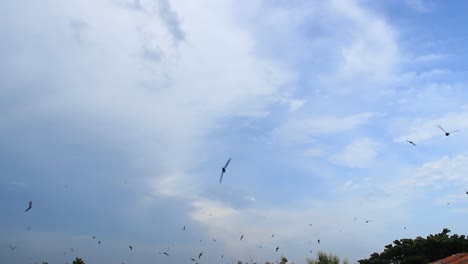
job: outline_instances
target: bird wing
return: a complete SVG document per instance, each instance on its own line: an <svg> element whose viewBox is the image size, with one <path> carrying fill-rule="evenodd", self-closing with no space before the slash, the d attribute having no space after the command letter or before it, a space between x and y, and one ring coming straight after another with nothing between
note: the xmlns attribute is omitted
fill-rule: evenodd
<svg viewBox="0 0 468 264"><path fill-rule="evenodd" d="M228 168L227 167L229 164L231 160L231 158L229 158L224 167L224 168Z"/></svg>
<svg viewBox="0 0 468 264"><path fill-rule="evenodd" d="M219 184L220 183L221 183L223 178L224 172L222 172L220 176Z"/></svg>
<svg viewBox="0 0 468 264"><path fill-rule="evenodd" d="M459 132L458 131L460 130L455 130L450 132L449 133Z"/></svg>
<svg viewBox="0 0 468 264"><path fill-rule="evenodd" d="M446 133L447 133L447 131L439 125L435 125L438 127L443 131Z"/></svg>

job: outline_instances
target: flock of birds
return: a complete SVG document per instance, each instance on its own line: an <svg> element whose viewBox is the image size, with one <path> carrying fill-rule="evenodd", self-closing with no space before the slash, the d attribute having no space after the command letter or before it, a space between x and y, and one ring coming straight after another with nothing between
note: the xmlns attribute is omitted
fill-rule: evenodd
<svg viewBox="0 0 468 264"><path fill-rule="evenodd" d="M221 174L219 180L220 185L223 179L224 174L227 172L227 168L231 161L231 158L229 158L221 169ZM460 130L447 131L439 125L435 125L443 131L445 136L448 136L453 133ZM198 258L191 258L190 261L197 262L203 257L204 251L202 251L198 254ZM167 257L172 256L167 252L169 252L169 248L165 251L158 251L158 254L166 255ZM25 210L26 213L32 209L32 201L29 201L28 206ZM415 147L417 144L410 140L404 140ZM10 244L10 250L14 250L18 247L11 245ZM364 219L365 223L367 224L374 220ZM281 247L277 246L275 248L275 252L278 252ZM244 239L245 233L240 236L241 241ZM133 246L129 244L129 249L133 251ZM184 231L186 230L186 226L183 226L182 230ZM97 244L101 244L101 240L98 240ZM465 194L468 194L468 190L465 189ZM320 244L320 239L317 239L317 243ZM97 236L93 236L92 239L95 240ZM72 247L69 251L75 251ZM272 234L271 237L273 238L276 234ZM213 242L216 242L216 239L212 239ZM221 258L224 258L224 255L222 253ZM354 221L358 220L358 218L354 218ZM27 230L31 229L28 225ZM447 203L448 206L451 203ZM313 226L310 223L309 226ZM311 244L311 241L307 242ZM261 248L263 246L257 246ZM312 250L309 251L312 253ZM406 227L403 228L406 229Z"/></svg>
<svg viewBox="0 0 468 264"><path fill-rule="evenodd" d="M460 131L458 130L454 130L449 132L444 129L444 128L439 125L435 125L443 131L445 136L449 136L452 133ZM415 146L417 145L412 141L410 140L406 140L406 142L407 142Z"/></svg>

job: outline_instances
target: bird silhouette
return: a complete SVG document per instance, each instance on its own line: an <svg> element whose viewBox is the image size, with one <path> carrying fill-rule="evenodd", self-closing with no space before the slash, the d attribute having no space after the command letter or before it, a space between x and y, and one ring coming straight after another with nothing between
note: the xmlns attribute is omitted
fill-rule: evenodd
<svg viewBox="0 0 468 264"><path fill-rule="evenodd" d="M29 201L29 205L28 208L24 211L27 212L32 208L32 201Z"/></svg>
<svg viewBox="0 0 468 264"><path fill-rule="evenodd" d="M16 246L13 246L11 245L9 246L11 250L17 249L16 248Z"/></svg>
<svg viewBox="0 0 468 264"><path fill-rule="evenodd" d="M407 142L415 146L417 145L412 141L408 140L404 140Z"/></svg>
<svg viewBox="0 0 468 264"><path fill-rule="evenodd" d="M98 241L98 244L101 244L101 241Z"/></svg>
<svg viewBox="0 0 468 264"><path fill-rule="evenodd" d="M277 246L275 250L276 250L277 253L279 249L279 246Z"/></svg>
<svg viewBox="0 0 468 264"><path fill-rule="evenodd" d="M244 235L245 234L241 235L240 240L242 240L244 236Z"/></svg>
<svg viewBox="0 0 468 264"><path fill-rule="evenodd" d="M223 176L226 171L226 169L229 164L231 160L231 158L229 158L224 166L223 168L222 166L222 171L220 177L219 183L221 183L223 178Z"/></svg>
<svg viewBox="0 0 468 264"><path fill-rule="evenodd" d="M130 250L133 250L133 248L130 244L129 246Z"/></svg>
<svg viewBox="0 0 468 264"><path fill-rule="evenodd" d="M465 192L468 196L468 192L465 188Z"/></svg>
<svg viewBox="0 0 468 264"><path fill-rule="evenodd" d="M445 136L448 136L452 133L457 132L460 130L455 130L448 132L443 128L439 125L435 125L438 127L445 133Z"/></svg>
<svg viewBox="0 0 468 264"><path fill-rule="evenodd" d="M195 262L197 261L193 258L190 259Z"/></svg>
<svg viewBox="0 0 468 264"><path fill-rule="evenodd" d="M368 223L374 220L365 220L366 223Z"/></svg>
<svg viewBox="0 0 468 264"><path fill-rule="evenodd" d="M203 254L203 250L201 253L200 252L198 258L200 259Z"/></svg>
<svg viewBox="0 0 468 264"><path fill-rule="evenodd" d="M317 241L320 245L320 239L319 239Z"/></svg>
<svg viewBox="0 0 468 264"><path fill-rule="evenodd" d="M95 239L97 237L94 236L91 238Z"/></svg>
<svg viewBox="0 0 468 264"><path fill-rule="evenodd" d="M274 237L276 235L274 234L273 233L271 237Z"/></svg>
<svg viewBox="0 0 468 264"><path fill-rule="evenodd" d="M30 230L30 227L28 225L27 230Z"/></svg>
<svg viewBox="0 0 468 264"><path fill-rule="evenodd" d="M216 239L212 239L213 242L216 242Z"/></svg>
<svg viewBox="0 0 468 264"><path fill-rule="evenodd" d="M184 225L183 230L186 230L186 226L185 227Z"/></svg>
<svg viewBox="0 0 468 264"><path fill-rule="evenodd" d="M163 254L167 256L171 256L166 252L158 252L159 254Z"/></svg>

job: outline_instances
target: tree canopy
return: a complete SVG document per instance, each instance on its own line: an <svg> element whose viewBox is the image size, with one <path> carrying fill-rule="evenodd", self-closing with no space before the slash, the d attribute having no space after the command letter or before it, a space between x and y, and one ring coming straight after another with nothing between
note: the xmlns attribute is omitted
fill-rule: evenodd
<svg viewBox="0 0 468 264"><path fill-rule="evenodd" d="M383 252L370 254L370 258L359 260L359 264L412 264L427 263L435 261L457 253L468 251L468 239L463 235L460 236L456 234L449 236L450 230L445 227L440 234L429 235L425 238L421 237L414 239L403 238L405 239L396 240L391 244L386 245Z"/></svg>

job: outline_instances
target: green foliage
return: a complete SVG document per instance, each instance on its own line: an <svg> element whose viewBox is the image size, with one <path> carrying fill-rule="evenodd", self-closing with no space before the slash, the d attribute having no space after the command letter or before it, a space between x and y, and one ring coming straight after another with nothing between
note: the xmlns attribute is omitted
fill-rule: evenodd
<svg viewBox="0 0 468 264"><path fill-rule="evenodd" d="M284 264L288 262L287 258L283 256L281 258L281 262L278 264Z"/></svg>
<svg viewBox="0 0 468 264"><path fill-rule="evenodd" d="M85 263L82 259L77 257L73 262L73 264L85 264Z"/></svg>
<svg viewBox="0 0 468 264"><path fill-rule="evenodd" d="M464 235L460 236L456 234L449 236L450 230L445 227L440 234L430 235L425 238L419 237L415 239L410 239L406 238L393 241L393 244L386 245L384 251L380 253L375 253L371 254L370 258L359 260L359 264L422 264L432 262L444 258L453 254L468 251L468 240Z"/></svg>
<svg viewBox="0 0 468 264"><path fill-rule="evenodd" d="M317 259L307 259L307 264L339 264L340 262L340 258L339 260L338 256L332 254L328 254L322 251L319 251L317 254Z"/></svg>

